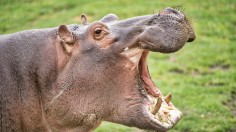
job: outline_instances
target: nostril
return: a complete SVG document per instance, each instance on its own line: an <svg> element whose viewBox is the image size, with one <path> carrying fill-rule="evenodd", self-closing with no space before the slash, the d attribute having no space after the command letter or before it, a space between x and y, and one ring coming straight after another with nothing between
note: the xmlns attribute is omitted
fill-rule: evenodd
<svg viewBox="0 0 236 132"><path fill-rule="evenodd" d="M195 37L190 37L187 42L191 42L195 40Z"/></svg>
<svg viewBox="0 0 236 132"><path fill-rule="evenodd" d="M169 7L165 9L165 11L176 14L177 15L179 15L179 12L176 10L172 8Z"/></svg>

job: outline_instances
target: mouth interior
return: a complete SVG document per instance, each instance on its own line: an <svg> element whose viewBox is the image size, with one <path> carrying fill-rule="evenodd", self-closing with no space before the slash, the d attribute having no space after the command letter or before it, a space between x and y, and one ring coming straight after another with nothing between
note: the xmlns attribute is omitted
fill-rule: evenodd
<svg viewBox="0 0 236 132"><path fill-rule="evenodd" d="M138 67L140 77L142 81L144 88L146 94L148 99L148 103L145 106L146 113L148 113L150 119L156 122L156 124L168 129L173 127L181 118L182 117L182 113L171 103L172 95L170 94L164 97L161 92L155 85L151 78L148 70L147 59L147 58L149 51L136 47L129 49L128 47L124 49L123 54L129 58L134 64L135 62L137 69Z"/></svg>
<svg viewBox="0 0 236 132"><path fill-rule="evenodd" d="M143 51L141 58L140 58L138 67L139 69L139 73L141 77L142 81L143 79L145 90L146 90L148 94L152 95L153 97L157 97L161 96L161 92L159 90L155 85L153 81L152 81L148 70L147 61L146 61L149 51Z"/></svg>

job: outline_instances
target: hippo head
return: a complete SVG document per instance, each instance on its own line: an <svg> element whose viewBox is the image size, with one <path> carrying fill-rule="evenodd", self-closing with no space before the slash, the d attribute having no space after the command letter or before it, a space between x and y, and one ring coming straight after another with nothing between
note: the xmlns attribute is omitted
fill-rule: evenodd
<svg viewBox="0 0 236 132"><path fill-rule="evenodd" d="M165 131L173 127L180 119L182 115L180 111L170 102L171 94L164 97L151 79L149 74L146 60L149 51L165 53L171 53L177 51L184 46L185 42L191 42L196 38L193 30L186 18L180 11L171 8L167 8L157 14L142 16L119 21L117 15L111 14L104 17L99 21L88 23L86 17L82 15L82 25L61 25L58 29L58 36L61 45L63 45L66 61L61 61L61 65L58 66L62 73L59 75L57 85L61 91L57 92L52 100L48 109L48 113L52 119L57 117L59 121L54 121L54 126L63 126L63 124L71 127L75 127L90 128L95 127L96 124L104 120L129 126L149 130Z"/></svg>

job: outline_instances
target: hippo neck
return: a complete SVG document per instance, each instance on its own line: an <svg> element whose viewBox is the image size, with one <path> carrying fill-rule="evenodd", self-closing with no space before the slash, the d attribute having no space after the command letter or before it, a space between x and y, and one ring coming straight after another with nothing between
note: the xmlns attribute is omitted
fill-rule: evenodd
<svg viewBox="0 0 236 132"><path fill-rule="evenodd" d="M56 52L54 48L54 41L56 34L56 28L51 28L49 29L31 30L19 32L14 34L8 35L1 37L0 54L0 59L2 63L0 65L0 73L2 77L0 77L0 87L5 88L5 92L1 93L1 97L7 97L5 103L0 105L4 108L7 106L13 109L9 110L2 111L0 112L16 113L11 117L14 117L14 122L20 122L21 126L11 126L15 129L29 131L36 131L36 127L31 124L37 124L37 130L47 131L48 129L43 114L43 108L45 93L49 91L52 84L56 79L57 72L56 59ZM6 124L8 120L7 117L1 117L6 119ZM6 115L6 113L1 113L2 115Z"/></svg>

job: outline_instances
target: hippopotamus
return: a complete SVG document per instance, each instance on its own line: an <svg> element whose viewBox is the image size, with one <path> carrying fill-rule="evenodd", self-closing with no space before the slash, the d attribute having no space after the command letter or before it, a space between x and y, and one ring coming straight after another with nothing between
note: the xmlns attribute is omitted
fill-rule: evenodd
<svg viewBox="0 0 236 132"><path fill-rule="evenodd" d="M107 121L147 130L162 131L166 131L174 127L181 118L182 114L171 102L171 94L164 96L152 81L148 70L147 57L149 52L170 53L176 52L183 47L185 43L195 40L195 34L193 29L186 17L181 11L168 7L158 13L121 20L114 14L109 14L105 16L100 20L89 23L85 15L81 16L81 24L61 25L57 27L42 29L35 29L17 32L18 33L0 35L0 114L1 118L0 123L0 131L4 132L9 131L25 132L28 131L52 132L57 131L69 131L86 132L94 130L103 121Z"/></svg>

